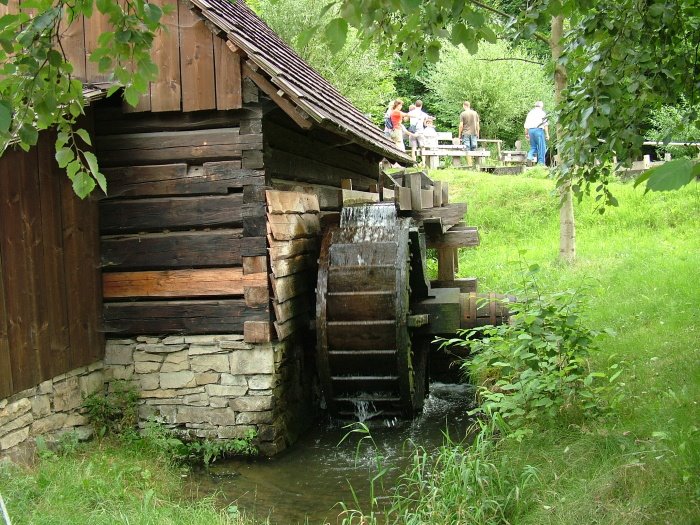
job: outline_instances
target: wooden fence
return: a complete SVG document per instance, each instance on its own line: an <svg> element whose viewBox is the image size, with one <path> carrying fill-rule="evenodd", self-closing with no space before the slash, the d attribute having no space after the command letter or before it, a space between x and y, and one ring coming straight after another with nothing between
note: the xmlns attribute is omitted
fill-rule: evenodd
<svg viewBox="0 0 700 525"><path fill-rule="evenodd" d="M100 359L104 350L103 337L100 329L101 291L99 264L99 239L97 227L97 207L91 200L80 201L73 193L67 178L54 161L53 138L48 134L42 134L38 146L28 152L8 151L0 159L0 399L40 383L45 380Z"/></svg>

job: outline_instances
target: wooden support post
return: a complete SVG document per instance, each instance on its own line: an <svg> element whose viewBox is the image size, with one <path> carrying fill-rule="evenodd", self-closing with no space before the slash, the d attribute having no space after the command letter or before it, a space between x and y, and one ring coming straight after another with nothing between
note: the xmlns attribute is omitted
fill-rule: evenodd
<svg viewBox="0 0 700 525"><path fill-rule="evenodd" d="M443 281L449 281L454 280L455 271L454 258L454 248L442 248L438 250L438 280Z"/></svg>
<svg viewBox="0 0 700 525"><path fill-rule="evenodd" d="M420 211L423 207L422 193L421 182L421 173L411 173L406 175L405 180L406 186L410 188L411 194L411 209L413 210Z"/></svg>
<svg viewBox="0 0 700 525"><path fill-rule="evenodd" d="M341 179L341 188L345 190L352 190L352 179Z"/></svg>
<svg viewBox="0 0 700 525"><path fill-rule="evenodd" d="M442 181L435 181L433 190L433 207L442 207Z"/></svg>

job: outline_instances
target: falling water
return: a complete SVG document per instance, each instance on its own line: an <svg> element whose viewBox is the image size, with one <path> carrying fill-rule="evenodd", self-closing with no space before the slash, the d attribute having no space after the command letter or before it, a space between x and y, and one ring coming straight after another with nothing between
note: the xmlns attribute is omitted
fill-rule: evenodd
<svg viewBox="0 0 700 525"><path fill-rule="evenodd" d="M369 401L360 399L353 399L352 403L354 407L354 414L358 422L363 423L380 414L376 409L373 403Z"/></svg>
<svg viewBox="0 0 700 525"><path fill-rule="evenodd" d="M395 225L397 217L396 207L394 203L380 203L378 204L351 206L344 207L341 211L340 220L340 228L357 226L378 227L390 227Z"/></svg>

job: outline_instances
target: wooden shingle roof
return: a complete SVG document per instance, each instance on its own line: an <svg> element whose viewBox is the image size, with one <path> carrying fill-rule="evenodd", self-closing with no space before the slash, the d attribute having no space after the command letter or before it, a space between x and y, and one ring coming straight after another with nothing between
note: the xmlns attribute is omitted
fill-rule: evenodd
<svg viewBox="0 0 700 525"><path fill-rule="evenodd" d="M378 127L358 110L327 81L299 56L241 0L189 0L200 12L200 16L212 23L218 30L219 34L233 44L232 48L242 50L258 71L262 70L280 93L300 110L300 114L311 119L318 125L346 138L386 158L404 163L412 163L410 157L396 148Z"/></svg>

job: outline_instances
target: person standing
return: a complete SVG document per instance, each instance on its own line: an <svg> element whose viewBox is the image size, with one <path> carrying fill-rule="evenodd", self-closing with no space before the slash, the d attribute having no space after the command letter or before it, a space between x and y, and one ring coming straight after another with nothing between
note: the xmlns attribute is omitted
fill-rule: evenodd
<svg viewBox="0 0 700 525"><path fill-rule="evenodd" d="M408 131L414 135L410 135L409 143L411 147L411 156L413 160L416 160L416 150L423 148L422 140L425 120L428 116L423 110L423 104L421 100L416 100L415 105L411 106L412 109L408 112L409 120L410 118Z"/></svg>
<svg viewBox="0 0 700 525"><path fill-rule="evenodd" d="M530 149L527 156L527 161L532 161L536 160L539 164L545 165L546 161L547 143L549 139L548 118L546 113L543 108L543 101L537 101L526 117L524 125L526 138L530 141Z"/></svg>
<svg viewBox="0 0 700 525"><path fill-rule="evenodd" d="M463 104L463 111L460 115L459 131L459 135L466 150L471 151L475 151L477 147L477 143L480 133L480 119L478 114L475 110L471 109L471 105L469 101L465 101Z"/></svg>
<svg viewBox="0 0 700 525"><path fill-rule="evenodd" d="M402 112L401 110L403 106L403 101L397 98L392 104L392 108L389 117L391 124L390 138L400 151L405 151L404 137L404 133L408 133L402 123L403 119L408 117L407 113Z"/></svg>

